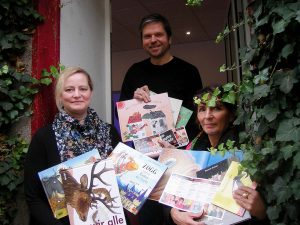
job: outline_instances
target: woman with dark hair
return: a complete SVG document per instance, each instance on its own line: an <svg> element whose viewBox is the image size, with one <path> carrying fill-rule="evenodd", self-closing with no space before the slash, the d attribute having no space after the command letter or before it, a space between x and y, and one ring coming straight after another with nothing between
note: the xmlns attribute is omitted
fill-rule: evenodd
<svg viewBox="0 0 300 225"><path fill-rule="evenodd" d="M230 104L226 97L227 93L222 86L213 86L211 87L207 87L198 91L194 98L195 108L197 116L196 122L199 126L200 132L189 144L185 149L200 150L207 150L211 148L218 148L218 144L225 143L229 140L234 142L234 146L238 146L238 130L233 124L236 114L236 100L233 99ZM266 210L265 205L258 191L255 190L248 187L241 186L234 192L233 196L237 203L250 212L251 216L254 218L250 223L246 222L245 224L256 224L252 221L258 221L258 224L263 224L259 222L266 218ZM181 211L175 208L170 209L165 207L166 224L171 225L171 224L184 225L204 225L205 223L198 220L203 216L205 212L195 213ZM171 147L166 142L162 142L163 147Z"/></svg>

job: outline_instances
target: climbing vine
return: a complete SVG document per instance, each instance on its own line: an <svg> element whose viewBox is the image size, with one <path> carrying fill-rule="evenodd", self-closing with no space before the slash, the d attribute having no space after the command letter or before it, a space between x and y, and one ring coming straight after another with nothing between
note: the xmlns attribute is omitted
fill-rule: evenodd
<svg viewBox="0 0 300 225"><path fill-rule="evenodd" d="M44 19L34 10L31 0L1 0L0 5L0 163L0 223L4 225L13 223L17 210L16 199L18 191L23 181L23 164L28 145L27 141L18 135L11 135L11 126L22 118L32 114L31 107L34 97L42 86L50 84L54 76L57 76L58 72L56 68L52 67L50 72L44 72L39 80L31 76L26 65L22 60L22 58L27 48L31 43L31 37L37 27Z"/></svg>

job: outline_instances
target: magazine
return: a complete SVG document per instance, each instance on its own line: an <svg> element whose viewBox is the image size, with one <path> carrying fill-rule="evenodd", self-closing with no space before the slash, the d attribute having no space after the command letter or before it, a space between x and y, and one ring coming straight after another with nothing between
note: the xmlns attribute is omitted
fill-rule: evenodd
<svg viewBox="0 0 300 225"><path fill-rule="evenodd" d="M183 211L187 211L195 213L199 213L203 208L208 208L208 205L220 184L220 182L207 179L191 177L173 173L170 177L160 198L159 202L178 209Z"/></svg>
<svg viewBox="0 0 300 225"><path fill-rule="evenodd" d="M116 103L120 126L121 136L123 142L139 139L151 136L162 133L170 129L174 128L174 122L171 107L170 101L167 93L151 95L151 102L147 103L134 99L129 100L125 101L121 101Z"/></svg>
<svg viewBox="0 0 300 225"><path fill-rule="evenodd" d="M65 169L75 167L93 162L97 161L101 158L97 149L94 149L81 155L59 164L45 170L39 172L38 175L40 179L45 192L52 211L55 218L59 219L68 215L66 206L65 201L65 197L60 174L59 175L59 170L63 168Z"/></svg>
<svg viewBox="0 0 300 225"><path fill-rule="evenodd" d="M162 148L158 142L159 140L163 140L166 141L171 144L175 147L181 147L186 146L189 142L188 136L184 126L183 127L177 128L169 130L161 134L156 135L136 140L133 141L135 149L146 155L155 158L153 157L158 157L163 148Z"/></svg>
<svg viewBox="0 0 300 225"><path fill-rule="evenodd" d="M245 209L238 205L235 200L234 200L232 195L233 191L237 189L239 186L244 185L250 187L254 189L256 188L255 183L252 182L249 175L244 171L241 171L240 167L240 163L235 161L232 161L221 183L219 188L212 201L213 204L217 206L221 207L227 210L240 216L244 216Z"/></svg>
<svg viewBox="0 0 300 225"><path fill-rule="evenodd" d="M235 153L226 152L224 156L220 153L212 154L208 151L185 150L164 148L160 155L158 161L168 166L168 168L161 179L152 192L149 197L150 199L158 201L167 182L169 178L172 173L176 173L187 176L192 177L197 177L197 171L207 167L221 161L225 159L234 157L236 160L240 161L242 158L242 151L235 151Z"/></svg>
<svg viewBox="0 0 300 225"><path fill-rule="evenodd" d="M99 161L78 167L76 167L69 169L64 169L60 170L62 180L70 223L72 225L85 225L100 224L104 225L117 224L122 224L126 225L126 221L116 179L113 162L108 159Z"/></svg>
<svg viewBox="0 0 300 225"><path fill-rule="evenodd" d="M114 163L115 171L117 176L117 180L119 187L123 207L133 214L137 214L153 189L157 183L160 179L167 168L167 166L147 156L124 144L120 142L115 148L109 157Z"/></svg>

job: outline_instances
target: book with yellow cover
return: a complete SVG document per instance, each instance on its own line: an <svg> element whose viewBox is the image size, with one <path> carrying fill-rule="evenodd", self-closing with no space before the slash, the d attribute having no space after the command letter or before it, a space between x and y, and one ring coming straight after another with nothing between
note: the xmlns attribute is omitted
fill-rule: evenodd
<svg viewBox="0 0 300 225"><path fill-rule="evenodd" d="M246 186L250 187L254 189L256 188L256 186L251 180L249 175L245 172L240 170L240 163L236 162L237 161L232 161L222 181L220 186L213 199L212 198L212 203L215 205L225 209L240 216L243 216L245 209L238 205L234 199L233 197L233 193L238 187L243 185Z"/></svg>

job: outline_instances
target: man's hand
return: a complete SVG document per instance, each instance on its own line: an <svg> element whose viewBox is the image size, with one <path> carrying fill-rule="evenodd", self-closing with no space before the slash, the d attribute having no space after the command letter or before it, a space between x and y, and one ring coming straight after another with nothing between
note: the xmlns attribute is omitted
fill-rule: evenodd
<svg viewBox="0 0 300 225"><path fill-rule="evenodd" d="M205 225L205 223L204 222L200 222L193 219L199 219L204 215L204 211L202 210L201 212L197 213L185 212L177 210L179 209L173 208L172 208L170 212L172 218L175 224L180 225Z"/></svg>
<svg viewBox="0 0 300 225"><path fill-rule="evenodd" d="M150 96L150 91L147 85L143 86L139 88L138 87L134 93L134 97L133 98L138 100L143 101L146 103L150 102L151 101Z"/></svg>

